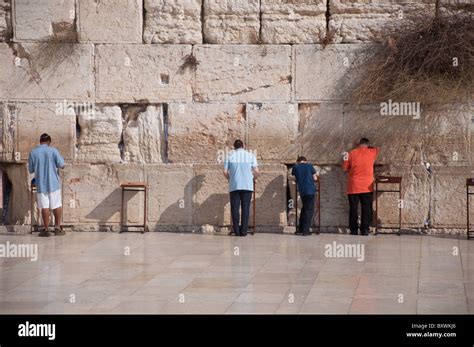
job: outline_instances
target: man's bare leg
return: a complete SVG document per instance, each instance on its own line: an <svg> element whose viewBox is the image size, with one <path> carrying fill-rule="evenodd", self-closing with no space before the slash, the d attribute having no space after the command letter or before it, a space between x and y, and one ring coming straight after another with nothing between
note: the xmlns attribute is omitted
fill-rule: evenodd
<svg viewBox="0 0 474 347"><path fill-rule="evenodd" d="M59 228L61 227L61 223L62 207L59 207L53 210L55 224L55 228Z"/></svg>
<svg viewBox="0 0 474 347"><path fill-rule="evenodd" d="M58 236L58 234L63 234L61 226L62 207L59 207L53 210L55 225L55 232Z"/></svg>
<svg viewBox="0 0 474 347"><path fill-rule="evenodd" d="M50 211L48 208L44 209L45 208L41 209L42 216L44 229L40 234L39 236L49 236L48 230L50 221Z"/></svg>

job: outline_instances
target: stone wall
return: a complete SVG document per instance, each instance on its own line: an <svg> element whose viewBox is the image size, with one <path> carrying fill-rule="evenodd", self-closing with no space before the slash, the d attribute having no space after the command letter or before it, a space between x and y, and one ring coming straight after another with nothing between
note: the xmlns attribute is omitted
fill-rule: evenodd
<svg viewBox="0 0 474 347"><path fill-rule="evenodd" d="M281 231L294 222L294 210L288 204L293 186L288 169L298 155L304 155L319 168L321 181L321 222L323 230L334 231L347 226L346 176L339 167L342 155L361 137L369 137L381 150L378 172L402 176L403 224L408 228L459 229L465 226L465 177L474 176L474 105L430 105L418 117L381 115L379 105L348 106L348 94L358 77L354 67L363 62L363 50L372 39L379 37L383 27L416 20L417 16L434 12L435 0L394 1L390 0L100 0L0 0L0 164L13 185L7 222L13 224L30 223L29 179L26 169L27 154L36 144L40 133L48 132L68 163L62 174L65 224L74 224L77 229L117 228L120 220L120 183L128 180L149 182L147 219L151 230L201 231L230 225L230 217L227 184L222 174L222 163L236 138L242 138L259 159L262 173L256 189L256 223L261 230ZM380 195L380 222L389 227L397 224L398 198ZM138 222L143 215L141 194L126 196L128 222ZM441 2L441 11L469 11L469 0ZM331 37L333 44L323 45Z"/></svg>

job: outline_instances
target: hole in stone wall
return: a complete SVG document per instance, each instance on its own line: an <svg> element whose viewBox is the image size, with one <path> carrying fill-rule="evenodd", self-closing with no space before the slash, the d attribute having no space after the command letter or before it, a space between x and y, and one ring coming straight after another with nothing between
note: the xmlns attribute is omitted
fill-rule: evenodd
<svg viewBox="0 0 474 347"><path fill-rule="evenodd" d="M160 74L160 83L163 85L169 85L169 75L165 74Z"/></svg>
<svg viewBox="0 0 474 347"><path fill-rule="evenodd" d="M76 115L76 148L78 148L78 141L77 141L80 137L81 133L81 127L79 121L79 117Z"/></svg>
<svg viewBox="0 0 474 347"><path fill-rule="evenodd" d="M169 162L168 155L168 145L169 125L168 104L162 104L163 120L163 125L164 141L164 145L162 158L164 163L168 163Z"/></svg>

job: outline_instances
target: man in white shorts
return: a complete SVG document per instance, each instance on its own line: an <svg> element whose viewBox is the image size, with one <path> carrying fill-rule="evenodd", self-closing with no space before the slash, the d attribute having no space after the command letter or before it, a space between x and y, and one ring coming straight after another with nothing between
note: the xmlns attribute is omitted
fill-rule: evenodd
<svg viewBox="0 0 474 347"><path fill-rule="evenodd" d="M28 169L31 174L35 173L35 177L37 192L37 200L38 206L41 210L44 225L44 229L40 232L39 236L45 237L49 236L50 210L53 210L55 226L54 231L55 235L64 235L61 225L62 206L60 185L58 171L59 168L63 168L65 164L64 160L57 149L50 146L51 142L51 137L45 133L40 136L40 144L30 152L28 162Z"/></svg>

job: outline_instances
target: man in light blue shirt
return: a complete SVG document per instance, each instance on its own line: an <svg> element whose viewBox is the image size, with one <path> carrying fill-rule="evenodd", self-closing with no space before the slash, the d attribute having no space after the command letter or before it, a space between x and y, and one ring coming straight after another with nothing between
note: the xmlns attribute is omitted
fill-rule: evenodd
<svg viewBox="0 0 474 347"><path fill-rule="evenodd" d="M30 152L28 162L28 169L30 174L35 174L35 181L37 192L37 200L38 206L41 210L44 228L38 236L49 236L50 209L53 210L54 216L55 226L54 230L56 235L64 235L60 224L61 220L62 208L60 184L59 180L58 169L65 166L64 160L57 149L50 146L51 142L51 137L47 134L42 134L40 138L40 144Z"/></svg>
<svg viewBox="0 0 474 347"><path fill-rule="evenodd" d="M252 193L254 189L254 182L259 172L256 157L251 153L245 150L243 142L237 139L234 143L234 150L226 159L224 166L224 176L229 180L229 186L231 210L233 233L237 236L246 236L247 234ZM240 209L242 209L242 218L240 221Z"/></svg>

